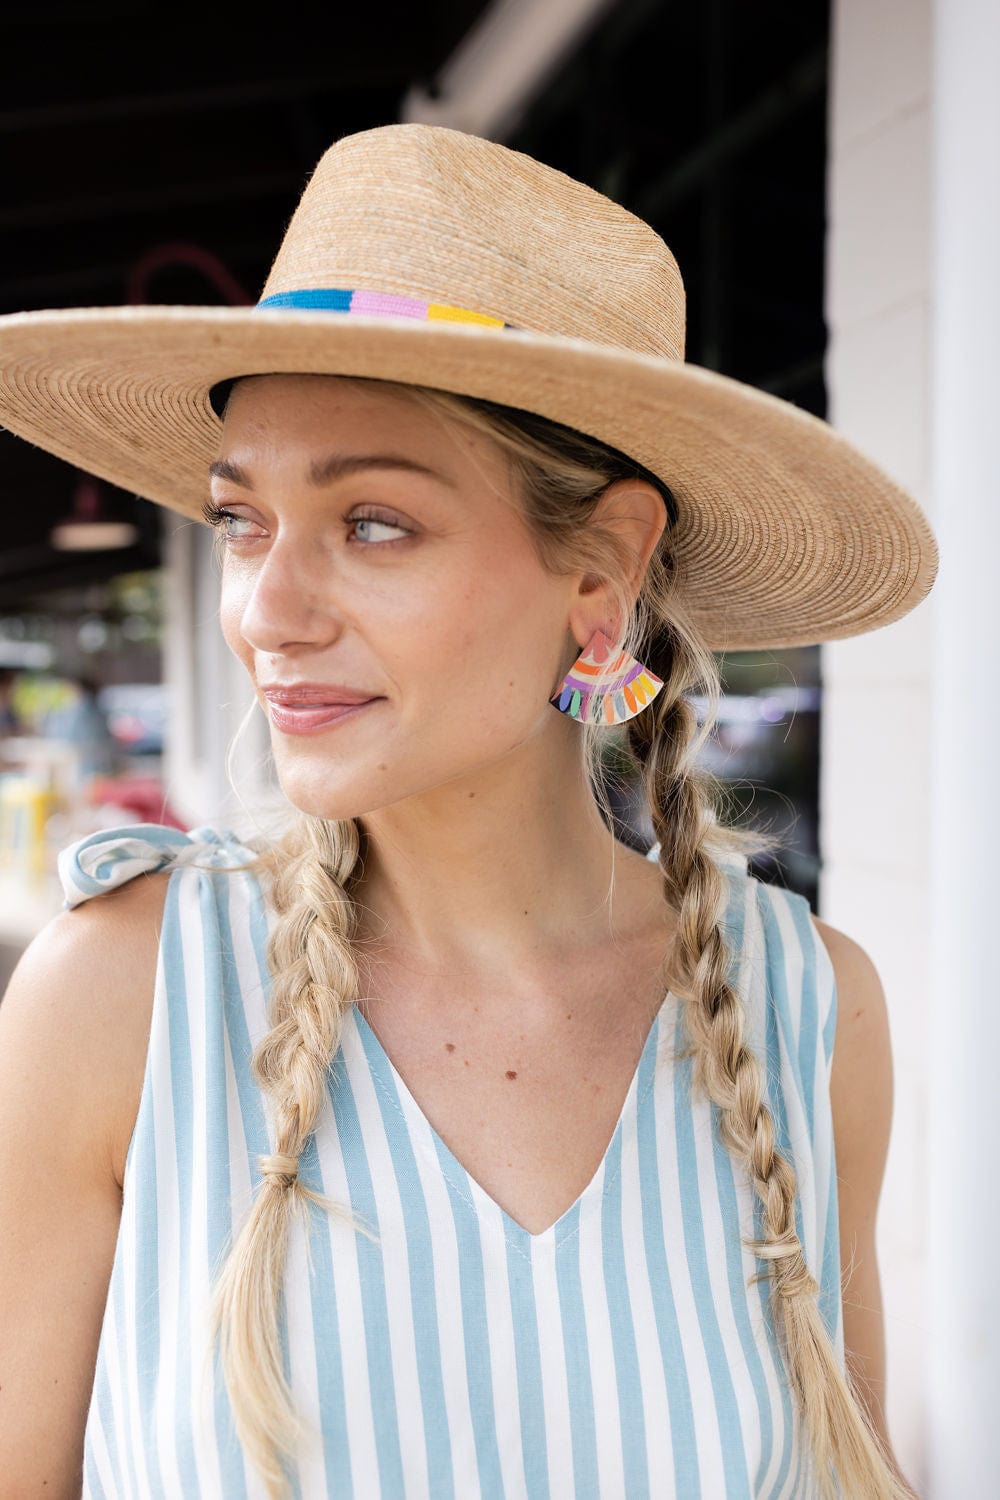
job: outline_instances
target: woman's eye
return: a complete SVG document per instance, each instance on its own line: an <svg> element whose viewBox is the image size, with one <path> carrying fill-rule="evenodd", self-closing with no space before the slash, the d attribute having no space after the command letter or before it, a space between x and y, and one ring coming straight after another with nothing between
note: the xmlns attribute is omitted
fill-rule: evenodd
<svg viewBox="0 0 1000 1500"><path fill-rule="evenodd" d="M234 532L229 526L229 522L252 524L244 517L239 516L223 507L219 507L213 501L209 500L204 503L202 510L203 518L212 526L218 529L225 540L240 541L246 539L245 535Z"/></svg>
<svg viewBox="0 0 1000 1500"><path fill-rule="evenodd" d="M360 514L349 518L348 524L352 529L360 526L398 532L405 536L411 534L407 529L398 524L373 515ZM377 537L373 539L369 531L362 539L362 545L382 545Z"/></svg>
<svg viewBox="0 0 1000 1500"><path fill-rule="evenodd" d="M253 526L249 519L209 501L204 504L202 513L206 521L220 531L225 541L238 543L257 539L251 534L236 531L231 523ZM360 545L367 546L387 545L398 538L382 538L372 534L371 529L399 533L402 538L413 533L399 524L373 514L362 513L348 518L346 524L351 531L361 527L370 528L360 534Z"/></svg>
<svg viewBox="0 0 1000 1500"><path fill-rule="evenodd" d="M253 524L248 519L222 509L219 523L224 537L233 540L253 540L246 532L240 532L234 528L242 524L247 527Z"/></svg>

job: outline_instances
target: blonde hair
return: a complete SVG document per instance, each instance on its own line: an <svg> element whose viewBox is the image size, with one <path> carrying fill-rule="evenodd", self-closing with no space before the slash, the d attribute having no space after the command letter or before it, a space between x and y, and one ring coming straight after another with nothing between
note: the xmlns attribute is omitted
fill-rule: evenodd
<svg viewBox="0 0 1000 1500"><path fill-rule="evenodd" d="M746 1020L722 930L726 883L713 854L753 854L778 843L771 836L726 824L727 794L722 784L696 761L717 714L721 688L717 660L690 623L675 590L669 526L652 556L636 597L629 586L630 553L612 527L594 514L605 488L615 479L650 475L606 445L535 415L437 390L352 377L346 384L378 389L420 404L449 431L483 434L508 458L511 500L523 513L544 566L557 573L586 570L605 582L616 605L607 624L619 643L664 678L664 686L651 705L617 730L643 788L658 847L664 897L680 915L664 978L682 1002L695 1083L717 1107L721 1139L753 1185L762 1206L763 1238L746 1242L764 1265L752 1281L770 1277L774 1317L790 1386L809 1439L823 1500L845 1493L855 1500L907 1500L912 1493L900 1482L849 1373L845 1375L819 1308L817 1283L807 1265L795 1222L796 1175L776 1146L775 1125L765 1099L761 1061L746 1041ZM270 1030L253 1051L251 1071L271 1104L276 1157L260 1159L265 1177L215 1281L210 1318L210 1343L220 1342L221 1365L239 1438L273 1498L288 1494L283 1456L293 1454L303 1432L284 1373L278 1316L289 1232L295 1212L308 1223L310 1202L368 1232L348 1210L308 1188L297 1174L297 1163L318 1121L345 1014L360 994L355 944L359 914L352 895L367 837L357 820L300 815L291 830L245 866L268 878L276 919L268 943ZM603 766L608 727L590 721L580 727L594 795L611 826ZM700 730L691 694L700 689L708 706Z"/></svg>

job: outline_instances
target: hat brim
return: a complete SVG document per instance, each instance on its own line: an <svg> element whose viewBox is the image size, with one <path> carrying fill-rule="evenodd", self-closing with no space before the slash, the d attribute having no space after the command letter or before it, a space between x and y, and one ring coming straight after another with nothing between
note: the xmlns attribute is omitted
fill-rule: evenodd
<svg viewBox="0 0 1000 1500"><path fill-rule="evenodd" d="M208 492L208 466L218 454L222 426L208 399L212 385L250 373L330 373L399 381L475 396L534 412L597 437L635 458L670 486L680 513L671 534L679 593L707 644L715 650L771 649L850 637L900 619L927 595L937 574L938 548L930 525L915 500L827 423L778 397L689 363L608 348L578 339L461 323L235 307L125 306L17 313L0 318L0 422L17 435L102 478L198 521Z"/></svg>

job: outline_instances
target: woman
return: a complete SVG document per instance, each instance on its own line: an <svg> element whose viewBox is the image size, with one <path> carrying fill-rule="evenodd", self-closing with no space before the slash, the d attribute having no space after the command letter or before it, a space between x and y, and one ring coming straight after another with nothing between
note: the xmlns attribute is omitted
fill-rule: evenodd
<svg viewBox="0 0 1000 1500"><path fill-rule="evenodd" d="M824 424L771 397L683 363L683 289L673 256L650 228L596 192L519 153L455 131L407 124L342 138L322 158L293 217L258 309L102 309L4 319L4 424L219 531L222 630L268 716L278 776L296 817L278 840L137 824L96 834L60 852L67 907L26 952L0 1010L0 1230L14 1257L3 1283L4 1393L0 1461L18 1493L103 1494L508 1497L911 1495L891 1455L880 1388L884 1358L874 1228L892 1105L883 990L864 950L810 913L804 898L750 878L746 855L767 841L724 826L694 756L702 739L688 694L719 689L713 650L833 639L897 619L928 593L937 566L934 538L915 503ZM619 723L643 783L657 842L646 857L614 838L594 771L610 725Z"/></svg>

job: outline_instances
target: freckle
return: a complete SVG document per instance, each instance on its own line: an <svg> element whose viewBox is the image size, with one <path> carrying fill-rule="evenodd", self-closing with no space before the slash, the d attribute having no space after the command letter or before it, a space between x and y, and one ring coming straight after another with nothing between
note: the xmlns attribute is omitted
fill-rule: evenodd
<svg viewBox="0 0 1000 1500"><path fill-rule="evenodd" d="M469 1068L470 1064L470 1063L468 1059L464 1059L464 1066Z"/></svg>
<svg viewBox="0 0 1000 1500"><path fill-rule="evenodd" d="M597 1083L593 1083L591 1087L592 1087L592 1093L596 1095L602 1091L602 1086Z"/></svg>
<svg viewBox="0 0 1000 1500"><path fill-rule="evenodd" d="M469 795L470 800L475 797L475 792L470 790Z"/></svg>
<svg viewBox="0 0 1000 1500"><path fill-rule="evenodd" d="M509 1080L513 1080L517 1078L517 1072L513 1070L508 1070L504 1076Z"/></svg>
<svg viewBox="0 0 1000 1500"><path fill-rule="evenodd" d="M455 1044L450 1042L446 1042L445 1047L448 1052L455 1052Z"/></svg>
<svg viewBox="0 0 1000 1500"><path fill-rule="evenodd" d="M568 1020L572 1019L572 1013L566 1013L566 1017L564 1017Z"/></svg>

